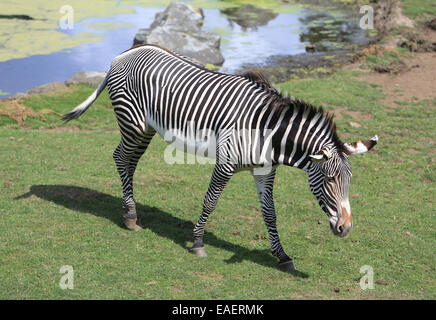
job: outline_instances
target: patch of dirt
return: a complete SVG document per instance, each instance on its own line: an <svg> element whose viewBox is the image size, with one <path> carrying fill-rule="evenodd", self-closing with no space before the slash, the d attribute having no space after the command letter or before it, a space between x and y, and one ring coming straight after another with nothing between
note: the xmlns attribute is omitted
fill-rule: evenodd
<svg viewBox="0 0 436 320"><path fill-rule="evenodd" d="M374 8L374 24L380 35L383 36L390 33L392 29L398 26L403 26L413 28L415 23L410 19L402 14L402 10L399 4L401 2L398 0L381 0L383 1L378 1Z"/></svg>
<svg viewBox="0 0 436 320"><path fill-rule="evenodd" d="M406 150L406 152L412 155L418 154L421 152L417 150L412 148L410 148Z"/></svg>
<svg viewBox="0 0 436 320"><path fill-rule="evenodd" d="M349 125L352 127L358 128L362 127L362 125L358 123L354 122L350 122Z"/></svg>
<svg viewBox="0 0 436 320"><path fill-rule="evenodd" d="M353 119L356 120L370 121L374 120L374 118L371 114L367 114L359 111L348 110L348 108L346 107L338 107L333 110L332 111L336 120L342 120L344 119L344 115L347 115Z"/></svg>
<svg viewBox="0 0 436 320"><path fill-rule="evenodd" d="M436 52L436 32L429 28L420 28L418 29L401 29L400 32L401 35L397 44L400 47L408 49L411 52Z"/></svg>
<svg viewBox="0 0 436 320"><path fill-rule="evenodd" d="M38 116L33 110L22 105L17 101L15 100L10 100L0 105L0 115L5 116L7 116L17 121L20 125L21 126L24 121L29 117L34 117L34 118Z"/></svg>
<svg viewBox="0 0 436 320"><path fill-rule="evenodd" d="M0 116L7 116L17 121L22 128L27 118L40 118L45 121L44 115L49 114L59 114L54 111L50 109L41 109L40 111L36 112L29 108L21 104L18 100L10 99L5 99L0 105Z"/></svg>
<svg viewBox="0 0 436 320"><path fill-rule="evenodd" d="M368 114L358 111L347 110L343 112L347 114L350 116L350 117L356 120L359 120L370 121L374 120L374 117L370 114Z"/></svg>
<svg viewBox="0 0 436 320"><path fill-rule="evenodd" d="M409 102L413 101L426 99L433 100L436 96L436 74L435 70L436 62L436 53L417 53L413 55L413 57L405 62L408 67L408 71L393 76L389 74L383 74L372 72L356 77L359 79L367 82L379 84L386 97L381 102L386 105L395 108L400 106L394 102L397 101L405 101Z"/></svg>
<svg viewBox="0 0 436 320"><path fill-rule="evenodd" d="M431 29L436 31L436 18L434 20L433 18L430 22L429 20L425 25L427 25L425 26Z"/></svg>
<svg viewBox="0 0 436 320"><path fill-rule="evenodd" d="M337 107L334 109L330 111L334 114L334 119L337 120L343 120L343 117L342 112L348 109L345 107Z"/></svg>

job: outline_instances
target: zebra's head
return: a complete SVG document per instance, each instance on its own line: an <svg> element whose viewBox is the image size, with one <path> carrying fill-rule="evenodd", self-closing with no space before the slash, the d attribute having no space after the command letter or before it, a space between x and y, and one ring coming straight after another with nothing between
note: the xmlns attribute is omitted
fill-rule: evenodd
<svg viewBox="0 0 436 320"><path fill-rule="evenodd" d="M349 185L352 174L351 166L349 165L347 155L360 154L368 151L377 144L378 138L377 135L370 140L349 143L344 143L341 149L333 145L328 145L318 152L310 156L312 163L308 170L310 189L317 199L319 204L323 210L328 215L332 232L336 235L342 237L346 236L351 230L353 225L351 212L348 195Z"/></svg>

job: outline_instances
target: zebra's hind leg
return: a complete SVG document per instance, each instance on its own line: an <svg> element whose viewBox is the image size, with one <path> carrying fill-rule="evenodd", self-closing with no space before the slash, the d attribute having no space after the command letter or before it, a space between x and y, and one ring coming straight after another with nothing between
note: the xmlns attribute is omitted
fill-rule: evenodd
<svg viewBox="0 0 436 320"><path fill-rule="evenodd" d="M146 151L150 141L154 134L154 130L150 129L145 131L145 135L140 137L129 137L127 138L123 135L120 143L113 153L113 157L117 167L117 170L121 179L123 191L123 207L125 211L123 215L123 222L126 227L131 230L138 230L142 228L138 219L137 220L136 205L133 194L133 176L138 162L143 153Z"/></svg>
<svg viewBox="0 0 436 320"><path fill-rule="evenodd" d="M273 196L273 185L276 171L276 167L273 167L270 173L265 175L257 175L253 174L257 189L258 195L260 201L262 214L264 221L268 231L272 254L279 259L278 267L282 270L287 271L296 271L292 260L285 252L281 244L276 225L276 217Z"/></svg>
<svg viewBox="0 0 436 320"><path fill-rule="evenodd" d="M204 199L202 213L197 222L194 228L194 243L191 251L195 254L200 257L207 257L206 253L204 249L203 236L208 217L212 213L216 206L219 198L225 186L232 176L234 172L233 166L229 165L220 164L216 164L212 174L211 180L206 194Z"/></svg>
<svg viewBox="0 0 436 320"><path fill-rule="evenodd" d="M136 148L130 159L128 169L129 179L132 186L132 194L133 192L133 178L138 162L147 149L149 144L156 132L152 127L146 125L144 136L141 141ZM124 218L124 223L128 229L132 229L137 230L138 226L142 229L143 227L138 216L136 214L136 220L129 220L129 218ZM136 202L135 204L135 215L136 213Z"/></svg>

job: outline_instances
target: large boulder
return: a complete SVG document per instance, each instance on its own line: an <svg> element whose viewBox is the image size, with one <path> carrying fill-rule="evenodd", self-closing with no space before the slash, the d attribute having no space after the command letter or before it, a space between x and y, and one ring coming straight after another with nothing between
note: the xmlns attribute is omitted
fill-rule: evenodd
<svg viewBox="0 0 436 320"><path fill-rule="evenodd" d="M65 84L69 86L69 85L76 84L87 84L91 86L96 86L100 84L106 76L106 72L90 71L86 71L84 72L80 72L73 74L73 76L69 79L65 81Z"/></svg>
<svg viewBox="0 0 436 320"><path fill-rule="evenodd" d="M202 9L195 9L189 5L184 3L171 3L164 12L157 13L154 21L149 28L139 30L134 39L133 45L144 44L155 44L175 51L183 55L194 59L204 64L223 65L224 59L219 49L220 45L220 35L207 32L201 30L204 18Z"/></svg>

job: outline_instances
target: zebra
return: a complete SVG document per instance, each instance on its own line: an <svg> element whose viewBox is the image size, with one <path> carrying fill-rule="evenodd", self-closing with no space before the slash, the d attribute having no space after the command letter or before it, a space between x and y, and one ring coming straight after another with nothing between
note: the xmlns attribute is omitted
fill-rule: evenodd
<svg viewBox="0 0 436 320"><path fill-rule="evenodd" d="M170 142L166 137L168 133L181 139L184 144L193 144L194 152L209 141L188 138L189 124L197 131L206 130L215 138L215 144L208 145L209 149L215 149L216 160L208 189L204 198L201 214L193 230L194 242L191 251L199 257L207 256L204 246L203 237L208 218L215 208L222 192L230 178L239 171L249 170L253 175L256 186L263 219L267 229L272 255L278 259L278 267L283 270L295 271L294 262L285 252L279 239L273 197L273 186L277 167L282 164L299 168L307 172L310 188L321 208L328 216L332 232L336 235L342 237L348 234L353 226L348 194L349 185L352 172L348 160L349 155L367 152L377 144L378 138L350 143L343 143L338 136L332 114L299 99L289 98L271 85L261 73L254 71L233 75L210 70L191 59L157 45L147 44L133 47L113 59L109 72L96 90L83 102L63 117L64 122L77 118L87 110L106 86L115 112L122 139L112 155L122 182L123 198L123 223L127 229L138 230L143 228L136 212L136 204L133 193L133 177L138 162L156 133ZM245 134L248 129L252 134Z"/></svg>

